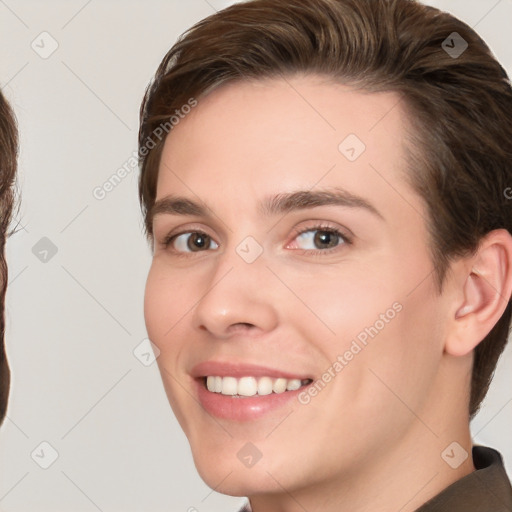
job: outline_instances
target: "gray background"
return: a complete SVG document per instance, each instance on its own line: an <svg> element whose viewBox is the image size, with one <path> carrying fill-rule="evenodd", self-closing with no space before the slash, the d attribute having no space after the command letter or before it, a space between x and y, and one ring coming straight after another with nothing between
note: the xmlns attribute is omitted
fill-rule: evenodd
<svg viewBox="0 0 512 512"><path fill-rule="evenodd" d="M23 199L18 219L21 229L7 242L10 276L6 310L8 351L14 376L8 417L0 433L0 509L4 511L186 511L193 507L200 512L236 510L243 500L214 494L196 475L188 445L168 405L155 364L146 367L132 352L146 337L142 309L145 278L150 264L150 252L143 238L137 196L137 173L135 169L101 201L92 192L128 161L136 149L138 110L143 91L163 55L182 32L200 19L233 2L216 0L159 1L71 0L0 0L0 83L18 116L21 133L20 183ZM477 442L493 446L503 452L508 472L512 475L512 388L510 380L512 350L510 346L500 363L488 400L471 427ZM430 4L451 11L476 28L512 75L512 49L510 27L512 0L438 0ZM46 440L60 455L46 471L39 466L51 462L52 450L39 444ZM45 60L31 47L32 43L41 54L58 43L58 49Z"/></svg>

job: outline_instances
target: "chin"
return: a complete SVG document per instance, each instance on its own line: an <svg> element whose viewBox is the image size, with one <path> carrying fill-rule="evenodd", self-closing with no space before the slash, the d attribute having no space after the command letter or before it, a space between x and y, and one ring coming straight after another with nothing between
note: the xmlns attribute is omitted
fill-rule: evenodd
<svg viewBox="0 0 512 512"><path fill-rule="evenodd" d="M264 461L264 456L251 467L246 467L238 458L236 454L239 450L234 451L229 448L222 450L217 449L208 451L191 448L196 468L201 478L209 487L222 494L237 497L244 497L275 492L281 489L277 482L270 475L279 474L280 470L273 468L269 461Z"/></svg>
<svg viewBox="0 0 512 512"><path fill-rule="evenodd" d="M270 479L268 474L263 471L258 471L254 468L250 470L233 470L221 473L215 465L209 467L205 467L195 464L201 478L209 487L219 493L235 497L245 497L276 492L280 489L275 480Z"/></svg>

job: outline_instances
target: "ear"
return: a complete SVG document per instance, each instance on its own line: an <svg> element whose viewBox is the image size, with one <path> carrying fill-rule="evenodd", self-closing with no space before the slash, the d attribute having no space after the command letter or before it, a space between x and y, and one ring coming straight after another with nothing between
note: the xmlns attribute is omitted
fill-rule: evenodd
<svg viewBox="0 0 512 512"><path fill-rule="evenodd" d="M446 340L445 352L454 356L463 356L469 354L485 337L499 320L506 308L512 294L512 236L506 229L499 229L490 232L482 239L475 254L460 263L461 275L462 293L457 294L457 303L455 307L455 313L449 335Z"/></svg>

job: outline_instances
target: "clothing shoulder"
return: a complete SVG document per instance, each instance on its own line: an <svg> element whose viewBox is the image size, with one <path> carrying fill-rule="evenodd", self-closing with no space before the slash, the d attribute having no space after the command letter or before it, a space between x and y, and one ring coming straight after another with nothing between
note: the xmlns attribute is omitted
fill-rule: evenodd
<svg viewBox="0 0 512 512"><path fill-rule="evenodd" d="M512 487L505 470L500 453L493 449L481 446L474 446L472 451L475 471L450 486L417 510L417 512L441 512L445 511L456 512L512 512Z"/></svg>

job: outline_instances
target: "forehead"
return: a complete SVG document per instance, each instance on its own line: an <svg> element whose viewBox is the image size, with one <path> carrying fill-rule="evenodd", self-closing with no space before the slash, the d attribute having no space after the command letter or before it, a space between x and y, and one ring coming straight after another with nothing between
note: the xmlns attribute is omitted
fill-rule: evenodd
<svg viewBox="0 0 512 512"><path fill-rule="evenodd" d="M367 93L315 76L296 77L238 82L225 85L198 100L198 104L172 131L165 142L158 178L157 199L173 194L196 196L212 205L216 201L225 208L228 202L235 209L268 194L316 187L342 187L355 194L373 197L380 203L396 203L398 199L406 203L402 196L415 196L404 178L406 167L404 147L409 127L399 96L393 92ZM212 187L222 188L222 196L212 197ZM419 198L410 197L409 201L418 202Z"/></svg>

